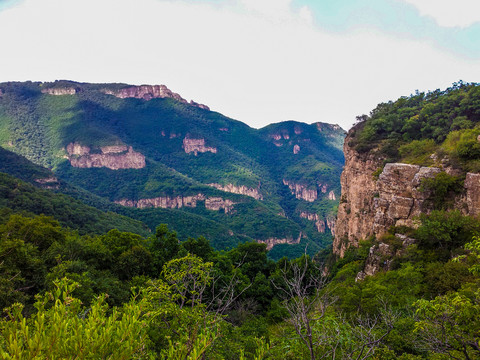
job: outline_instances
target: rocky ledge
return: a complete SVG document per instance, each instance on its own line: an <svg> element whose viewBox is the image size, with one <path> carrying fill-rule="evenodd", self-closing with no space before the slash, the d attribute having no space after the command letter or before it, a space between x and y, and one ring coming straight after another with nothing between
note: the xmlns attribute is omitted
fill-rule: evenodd
<svg viewBox="0 0 480 360"><path fill-rule="evenodd" d="M67 87L65 88L50 88L42 89L41 92L47 94L56 96L65 95L74 95L77 93L77 89L73 87Z"/></svg>
<svg viewBox="0 0 480 360"><path fill-rule="evenodd" d="M126 169L137 169L144 168L146 165L144 155L133 150L132 146L120 145L114 145L101 147L99 153L95 152L91 152L91 148L87 146L76 143L70 143L66 149L70 163L74 167L82 168L105 167L113 170Z"/></svg>
<svg viewBox="0 0 480 360"><path fill-rule="evenodd" d="M48 189L58 189L60 188L60 184L57 178L55 177L49 177L45 178L40 178L33 180L43 188Z"/></svg>
<svg viewBox="0 0 480 360"><path fill-rule="evenodd" d="M115 201L115 203L128 207L143 208L149 208L149 207L170 209L186 207L197 208L197 202L201 201L205 201L205 208L210 210L217 211L223 209L225 213L229 213L233 210L234 202L228 199L224 199L219 197L207 197L201 193L196 195L169 197L170 196L132 200L124 199Z"/></svg>
<svg viewBox="0 0 480 360"><path fill-rule="evenodd" d="M279 238L273 237L267 239L261 240L257 240L258 243L263 243L267 245L267 250L271 250L275 245L282 244L299 244L302 236L304 234L300 233L297 239L293 238L292 236L288 236L283 238Z"/></svg>
<svg viewBox="0 0 480 360"><path fill-rule="evenodd" d="M222 185L217 183L209 183L211 184L207 184L207 186L213 187L219 190L227 192L232 193L248 196L254 198L258 200L263 200L263 197L259 192L258 188L250 188L246 186L242 185L238 186L231 184Z"/></svg>
<svg viewBox="0 0 480 360"><path fill-rule="evenodd" d="M349 246L358 246L358 241L373 236L379 238L388 231L391 226L416 226L416 218L422 213L428 214L432 209L432 202L428 200L431 194L420 187L424 178L431 178L442 171L451 171L437 167L428 167L399 163L388 163L381 169L382 159L376 158L374 153L360 154L348 146L348 136L344 147L346 158L346 164L341 177L342 193L337 218L333 248L334 253L342 257ZM455 198L455 207L460 209L466 215L480 215L480 174L474 173L467 173L464 185L464 191ZM377 179L373 174L382 170Z"/></svg>
<svg viewBox="0 0 480 360"><path fill-rule="evenodd" d="M186 153L192 153L192 151L196 157L199 153L207 153L205 152L217 153L217 149L214 147L205 146L205 139L201 138L197 139L184 137L183 142L183 148Z"/></svg>
<svg viewBox="0 0 480 360"><path fill-rule="evenodd" d="M189 102L183 98L177 93L173 92L164 85L142 85L138 86L131 86L117 90L105 89L102 91L106 94L112 95L122 99L127 98L134 98L146 100L150 100L156 98L171 98L183 103L191 105L206 110L210 110L208 106L201 104L197 103L192 100Z"/></svg>
<svg viewBox="0 0 480 360"><path fill-rule="evenodd" d="M283 184L287 186L288 186L291 191L291 192L293 196L294 194L297 199L301 199L310 202L314 202L318 197L318 193L316 188L309 188L305 185L300 184L284 179L283 180Z"/></svg>

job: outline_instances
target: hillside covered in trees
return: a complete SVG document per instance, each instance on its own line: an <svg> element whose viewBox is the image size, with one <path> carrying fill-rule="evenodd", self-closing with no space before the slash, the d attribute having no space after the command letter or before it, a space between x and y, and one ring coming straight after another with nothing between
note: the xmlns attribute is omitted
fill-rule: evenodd
<svg viewBox="0 0 480 360"><path fill-rule="evenodd" d="M112 210L142 221L153 231L160 222L167 223L184 240L191 236L208 236L216 249L228 249L243 241L264 242L272 251L270 256L277 259L285 255L293 257L301 255L306 244L311 255L330 244L340 192L339 178L344 159L341 148L345 133L339 126L322 123L308 124L292 121L274 124L258 130L210 110L207 106L187 101L164 86L132 86L125 84L91 84L68 81L58 81L51 83L27 82L0 83L0 146L50 170L50 176L71 185L68 194L82 200L88 197L88 204ZM11 166L5 170L16 177L20 173ZM116 207L106 202L121 205Z"/></svg>
<svg viewBox="0 0 480 360"><path fill-rule="evenodd" d="M340 200L340 208L355 225L385 210L381 201L391 188L403 193L391 201L421 200L422 212L412 217L401 218L401 209L389 212L394 225L383 224L382 232L352 240L347 238L342 253L333 253L331 248L310 255L274 260L268 257L267 243L245 242L224 250L215 250L208 238L193 236L181 241L174 231L160 221L151 233L139 233L134 229L102 231L106 227L143 225L133 222L94 225L87 222L69 222L61 210L40 215L27 206L32 201L48 209L49 202L63 204L67 195L45 196L46 192L11 176L3 175L0 226L0 304L6 309L0 322L0 357L7 359L48 358L189 359L480 359L480 223L473 198L466 207L459 206L467 189L462 179L475 173L476 156L466 157L461 154L475 154L478 115L477 84L456 84L451 89L431 95L419 94L381 105L348 133L346 146L347 164L358 166L357 177L377 187L361 189L363 197L373 203L362 202L363 212L350 211L355 200L353 190ZM418 180L413 191L402 178L404 169L433 175ZM412 117L420 131L410 133L401 124ZM72 204L71 213L86 211L82 203L69 200ZM466 117L463 128L451 128L458 116ZM384 134L381 129L388 124L394 125L394 132ZM426 117L425 108L437 108ZM419 146L431 140L431 148Z"/></svg>

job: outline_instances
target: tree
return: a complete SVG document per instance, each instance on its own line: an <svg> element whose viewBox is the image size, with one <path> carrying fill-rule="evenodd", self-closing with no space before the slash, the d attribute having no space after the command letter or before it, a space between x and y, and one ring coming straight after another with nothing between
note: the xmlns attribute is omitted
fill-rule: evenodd
<svg viewBox="0 0 480 360"><path fill-rule="evenodd" d="M138 301L134 298L120 309L114 308L110 310L105 303L105 295L98 296L89 309L82 308L80 300L74 298L70 295L79 284L64 279L55 281L56 288L42 296L38 296L35 306L38 312L28 320L22 314L23 306L17 303L7 309L7 317L0 322L0 358L7 360L22 360L42 358L49 359L65 359L69 358L82 359L100 358L105 359L145 359L152 358L153 353L147 349L147 333L148 314L146 311L148 303L144 300Z"/></svg>

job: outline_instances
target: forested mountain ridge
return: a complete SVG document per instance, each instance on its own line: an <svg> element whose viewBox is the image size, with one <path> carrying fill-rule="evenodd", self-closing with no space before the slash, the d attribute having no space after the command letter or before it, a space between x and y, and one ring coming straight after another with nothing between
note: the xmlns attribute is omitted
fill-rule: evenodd
<svg viewBox="0 0 480 360"><path fill-rule="evenodd" d="M59 81L52 83L0 83L0 146L24 156L35 163L52 169L57 178L115 203L138 210L129 212L153 229L159 222L167 222L169 226L182 232L185 224L191 224L180 237L207 235L217 248L225 248L246 240L265 241L275 257L288 253L292 256L299 256L307 244L312 253L329 244L340 192L339 179L343 158L341 147L344 131L337 126L320 123L309 125L292 121L272 125L258 130L209 110L207 106L187 101L164 86L132 86L124 84L92 84Z"/></svg>

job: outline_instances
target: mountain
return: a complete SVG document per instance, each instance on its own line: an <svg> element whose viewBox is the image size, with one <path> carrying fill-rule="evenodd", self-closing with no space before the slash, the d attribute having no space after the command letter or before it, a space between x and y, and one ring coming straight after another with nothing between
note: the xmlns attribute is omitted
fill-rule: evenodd
<svg viewBox="0 0 480 360"><path fill-rule="evenodd" d="M0 146L52 171L52 176L70 185L70 195L106 210L112 210L142 221L152 229L163 222L178 232L181 239L191 236L205 235L218 250L249 240L266 243L272 257L297 256L305 251L305 245L312 254L330 243L340 192L339 178L344 159L341 148L345 132L336 125L318 123L310 125L293 121L274 124L258 130L210 110L207 106L186 100L163 85L90 84L67 81L50 82L0 83Z"/></svg>
<svg viewBox="0 0 480 360"><path fill-rule="evenodd" d="M459 82L444 91L420 93L378 105L369 116L360 117L358 123L349 131L344 144L346 163L341 179L342 188L333 251L342 258L349 247L358 247L361 240L373 237L377 239L394 234L399 242L405 241L408 230L417 228L422 217L437 211L447 212L457 210L461 215L479 216L480 210L480 85Z"/></svg>

